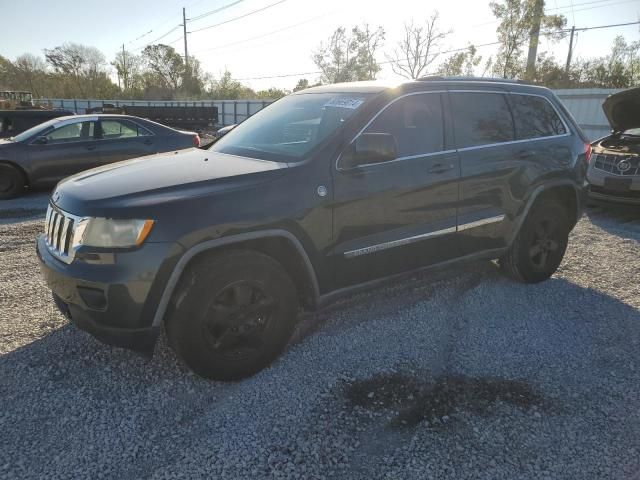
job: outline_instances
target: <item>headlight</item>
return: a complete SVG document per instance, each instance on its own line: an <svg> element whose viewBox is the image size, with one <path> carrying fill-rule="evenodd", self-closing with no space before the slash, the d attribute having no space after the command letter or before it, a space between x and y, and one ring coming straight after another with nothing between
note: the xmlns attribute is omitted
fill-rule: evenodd
<svg viewBox="0 0 640 480"><path fill-rule="evenodd" d="M77 225L74 233L73 244L78 246L83 245L97 247L111 247L120 248L133 247L142 244L149 234L154 223L154 220L129 220L98 218L85 218Z"/></svg>

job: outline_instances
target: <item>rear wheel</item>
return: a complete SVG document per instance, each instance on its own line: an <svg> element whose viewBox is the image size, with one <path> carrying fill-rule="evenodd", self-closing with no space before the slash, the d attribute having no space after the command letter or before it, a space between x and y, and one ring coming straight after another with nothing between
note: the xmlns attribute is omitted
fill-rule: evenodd
<svg viewBox="0 0 640 480"><path fill-rule="evenodd" d="M561 263L567 247L570 228L570 223L566 209L559 201L552 199L544 199L535 204L526 219L516 238L505 256L500 259L500 266L507 274L513 278L526 283L536 283L546 280L554 274Z"/></svg>
<svg viewBox="0 0 640 480"><path fill-rule="evenodd" d="M296 291L290 278L279 263L270 257L254 251L232 251L209 257L192 267L186 272L174 298L175 304L167 319L166 326L170 344L193 371L204 377L219 380L235 380L251 376L269 365L282 351L288 342L295 327L298 307Z"/></svg>
<svg viewBox="0 0 640 480"><path fill-rule="evenodd" d="M4 164L0 164L0 199L9 199L20 195L23 193L25 185L25 179L21 172L11 165Z"/></svg>

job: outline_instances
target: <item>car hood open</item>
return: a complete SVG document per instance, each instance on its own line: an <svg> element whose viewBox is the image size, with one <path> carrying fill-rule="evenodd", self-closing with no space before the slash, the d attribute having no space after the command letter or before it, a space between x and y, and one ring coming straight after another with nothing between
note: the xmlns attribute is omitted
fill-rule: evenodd
<svg viewBox="0 0 640 480"><path fill-rule="evenodd" d="M609 96L603 103L602 107L607 118L612 128L616 132L620 132L634 128L640 128L640 87L636 87Z"/></svg>

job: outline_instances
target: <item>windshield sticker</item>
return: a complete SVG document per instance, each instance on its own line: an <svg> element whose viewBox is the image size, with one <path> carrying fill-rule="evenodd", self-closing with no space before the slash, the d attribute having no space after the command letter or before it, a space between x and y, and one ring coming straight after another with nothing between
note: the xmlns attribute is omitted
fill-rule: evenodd
<svg viewBox="0 0 640 480"><path fill-rule="evenodd" d="M324 104L324 107L330 107L352 109L357 109L363 103L365 99L361 97L334 97Z"/></svg>

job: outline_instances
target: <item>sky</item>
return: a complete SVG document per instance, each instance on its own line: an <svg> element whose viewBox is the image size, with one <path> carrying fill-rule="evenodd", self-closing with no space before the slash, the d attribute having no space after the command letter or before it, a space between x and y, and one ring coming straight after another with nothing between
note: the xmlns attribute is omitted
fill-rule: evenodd
<svg viewBox="0 0 640 480"><path fill-rule="evenodd" d="M442 29L453 30L443 43L446 50L496 41L496 23L489 7L489 0L207 0L186 0L182 3L169 0L100 0L66 0L50 2L31 0L0 0L3 41L0 45L0 54L11 59L26 52L42 55L42 51L70 41L98 47L110 62L124 43L126 50L138 53L149 43L168 43L184 54L182 27L182 7L186 7L189 53L200 60L205 70L217 77L227 69L238 79L256 90L274 87L292 89L301 77L313 82L319 78L311 58L312 52L340 26L350 28L367 23L373 27L382 26L386 33L385 45L377 60L384 62L401 38L404 22L422 23L437 9L440 15ZM568 26L587 27L640 21L640 0L545 0L545 13L566 15ZM616 35L623 35L629 41L640 40L639 25L583 31L577 35L574 58L601 56L607 54ZM566 58L569 42L568 38L554 44L543 38L538 51L549 51L562 61ZM377 77L384 80L398 80L388 64ZM485 58L494 53L494 47L482 47L477 51ZM219 11L198 19L199 15L219 9Z"/></svg>

